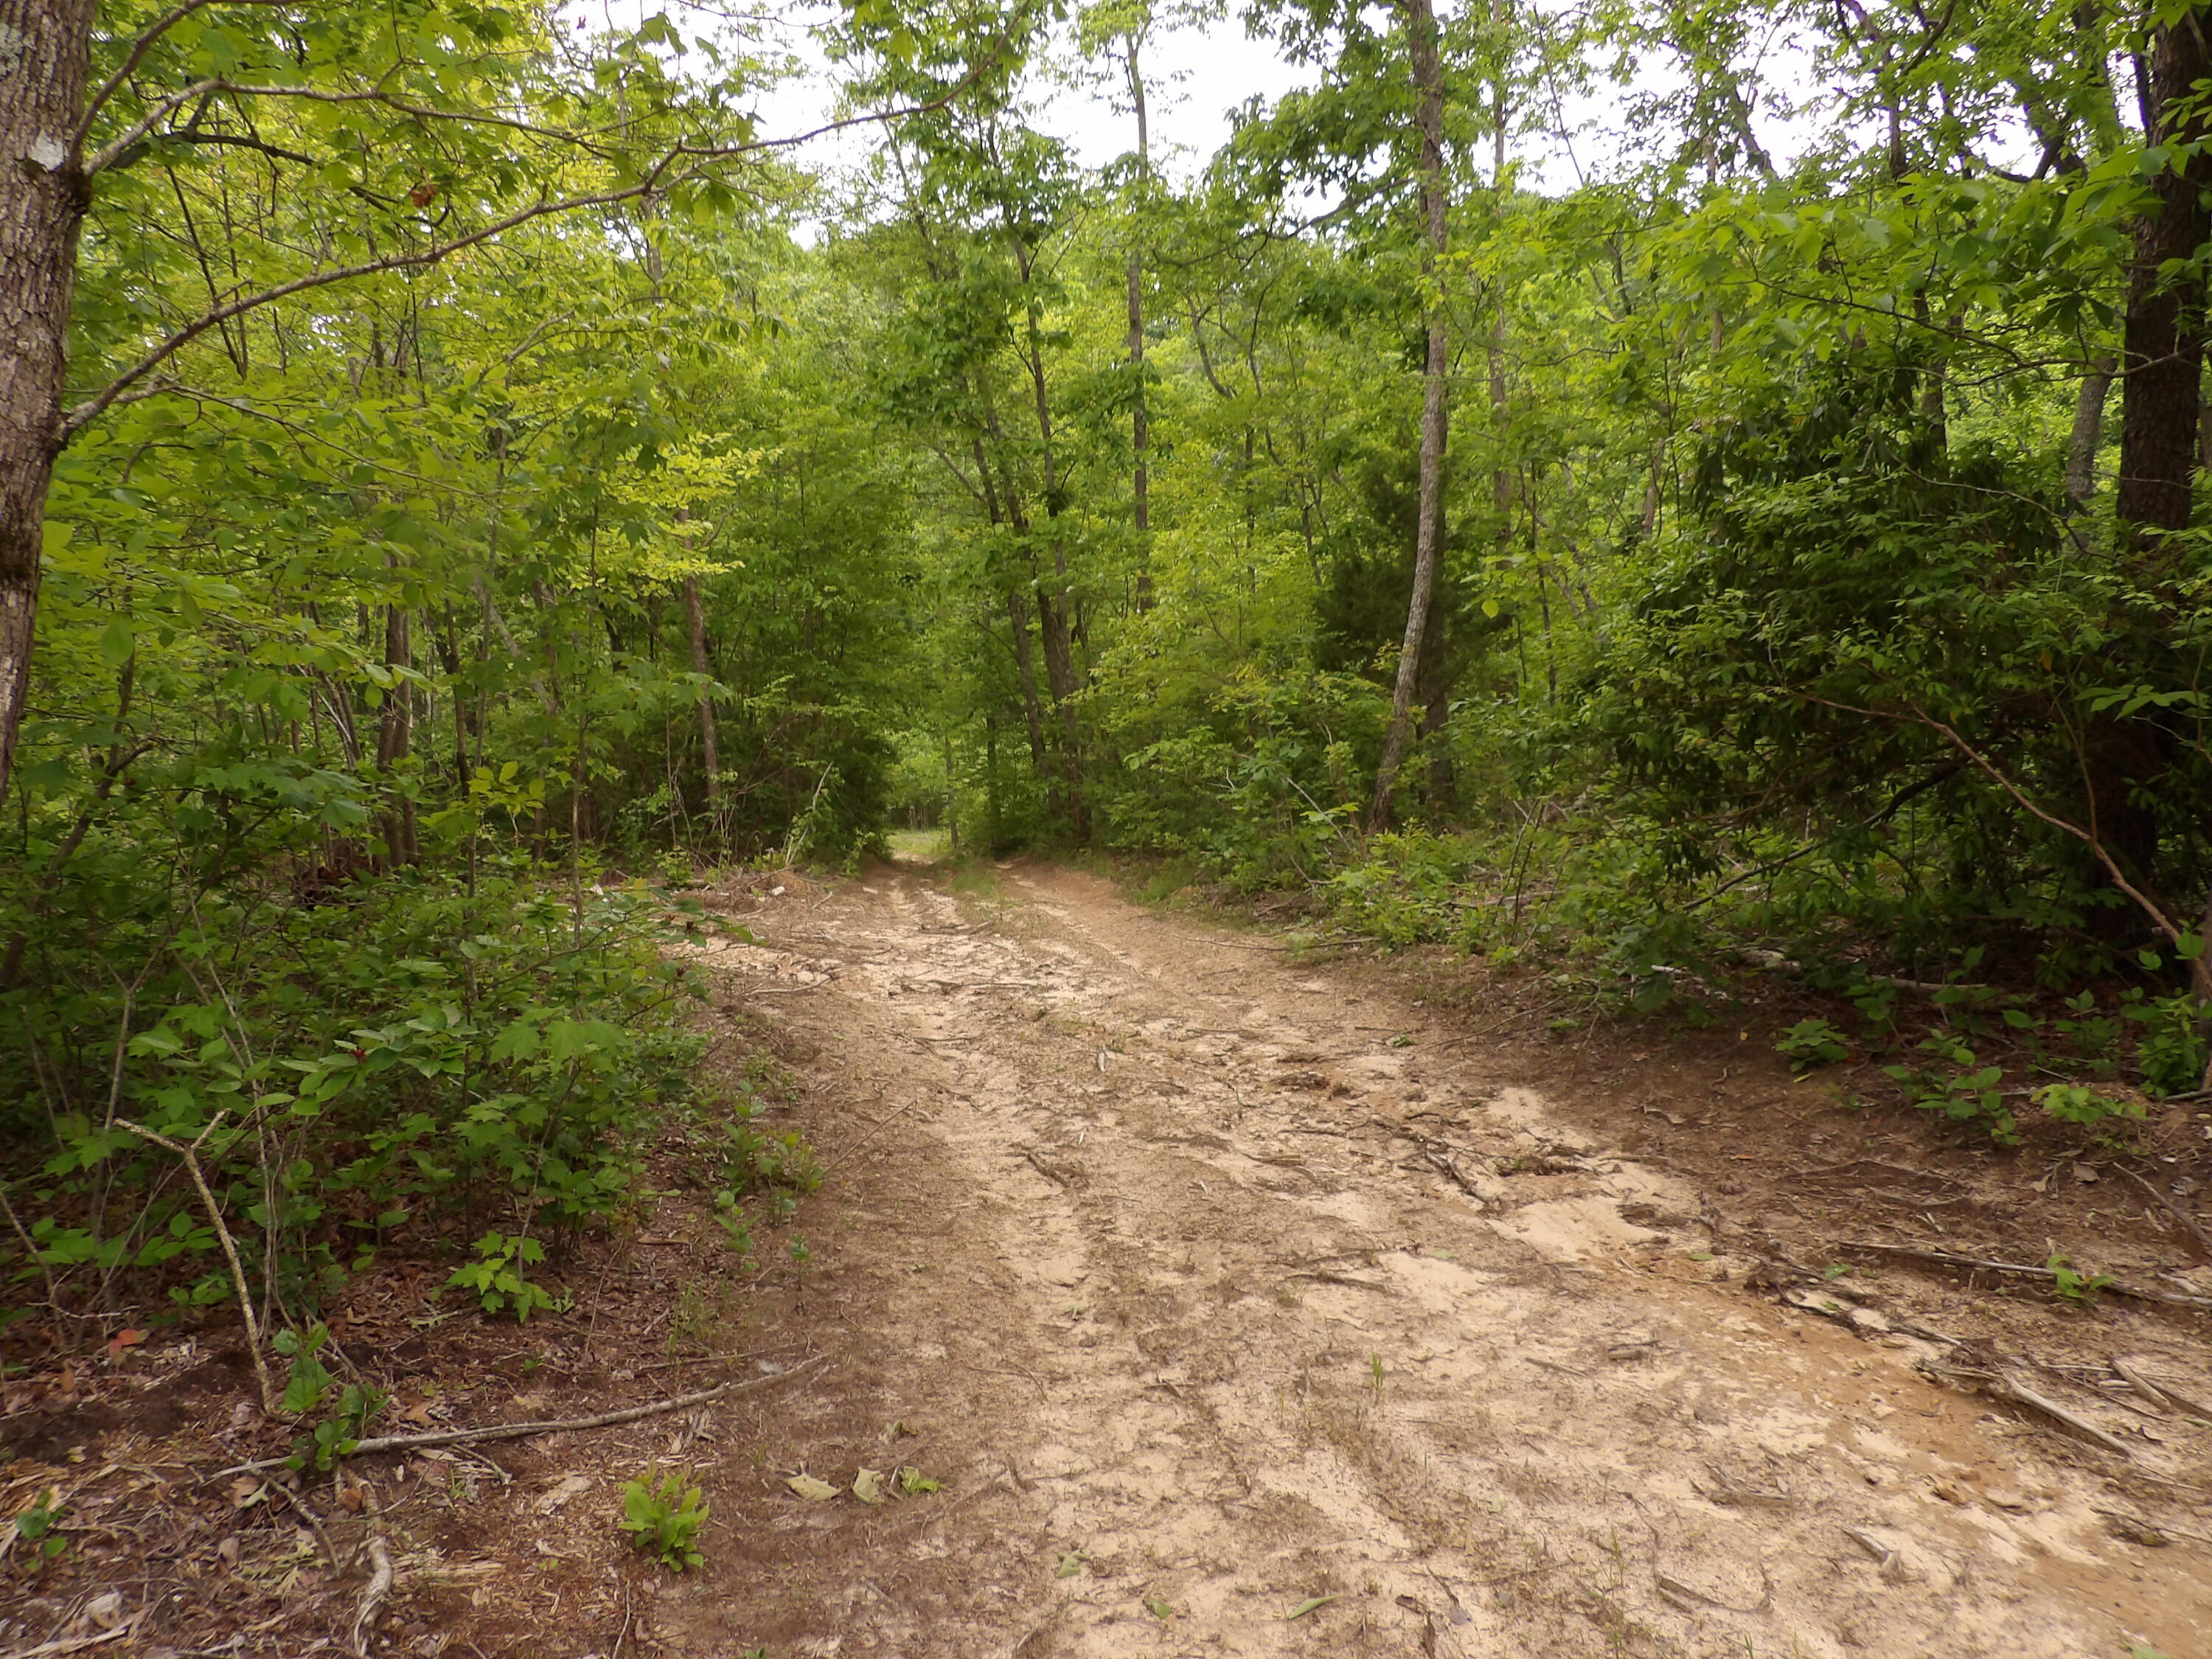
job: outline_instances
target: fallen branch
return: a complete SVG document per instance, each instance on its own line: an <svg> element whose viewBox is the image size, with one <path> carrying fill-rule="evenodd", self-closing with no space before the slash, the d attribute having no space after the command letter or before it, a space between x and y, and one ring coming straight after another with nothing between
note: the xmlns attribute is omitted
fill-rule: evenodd
<svg viewBox="0 0 2212 1659"><path fill-rule="evenodd" d="M2005 1262L1966 1255L1930 1247L1887 1244L1858 1241L1835 1241L1838 1250L1856 1250L1972 1271L1988 1271L2056 1281L2058 1273L2051 1267ZM2186 1296L2144 1288L2111 1279L2097 1288L2118 1296L2198 1310L2212 1311L2212 1297Z"/></svg>
<svg viewBox="0 0 2212 1659"><path fill-rule="evenodd" d="M2080 1435L2125 1458L2132 1458L2131 1449L2127 1444L2085 1418L2033 1389L2013 1375L1999 1373L1984 1385L1990 1392L2036 1410Z"/></svg>
<svg viewBox="0 0 2212 1659"><path fill-rule="evenodd" d="M59 1659L59 1656L72 1654L129 1635L139 1620L135 1617L115 1627L93 1635L52 1641L7 1655L4 1659Z"/></svg>
<svg viewBox="0 0 2212 1659"><path fill-rule="evenodd" d="M787 1382L821 1365L824 1357L821 1357L769 1376L723 1383L663 1401L581 1418L501 1425L399 1436L376 1437L357 1442L346 1455L352 1456L526 1437L545 1433L582 1431L617 1425ZM257 1472L285 1465L289 1458L262 1459L217 1471L217 1477Z"/></svg>
<svg viewBox="0 0 2212 1659"><path fill-rule="evenodd" d="M2154 1183L2134 1171L2123 1169L2121 1172L2135 1182L2166 1210L2174 1219L2191 1237L2208 1262L2212 1262L2212 1238L2199 1223Z"/></svg>
<svg viewBox="0 0 2212 1659"><path fill-rule="evenodd" d="M359 1605L350 1636L353 1652L365 1659L368 1652L367 1640L377 1615L393 1587L394 1569L386 1543L381 1536L373 1536L368 1542L367 1552L374 1569Z"/></svg>
<svg viewBox="0 0 2212 1659"><path fill-rule="evenodd" d="M2212 1408L2197 1401L2162 1380L2150 1376L2142 1367L2116 1356L2111 1362L2112 1370L2139 1393L2163 1407L2169 1407L2212 1422Z"/></svg>

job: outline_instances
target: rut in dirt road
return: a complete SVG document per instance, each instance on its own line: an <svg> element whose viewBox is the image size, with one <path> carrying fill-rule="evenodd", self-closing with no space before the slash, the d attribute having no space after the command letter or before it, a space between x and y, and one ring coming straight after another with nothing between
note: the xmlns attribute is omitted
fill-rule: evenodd
<svg viewBox="0 0 2212 1659"><path fill-rule="evenodd" d="M940 1512L823 1510L822 1548L850 1547L859 1589L793 1652L1123 1659L1139 1654L2077 1656L2212 1653L2212 1603L2202 1548L2125 1553L2099 1519L2100 1481L1912 1369L1932 1346L1903 1334L1869 1340L1745 1291L1747 1269L1705 1236L1693 1187L1584 1140L1532 1093L1478 1080L1478 1056L1385 990L1195 921L1142 912L1087 875L1017 866L995 895L961 899L922 874L881 872L820 902L744 916L763 943L703 951L719 970L779 991L775 1018L823 1042L823 1070L878 1079L877 1154L897 1140L897 1185L916 1197L896 1238L929 1304L854 1337L907 1398L960 1397L973 1462L964 1498ZM751 1614L704 1586L663 1595L658 1638L676 1651L720 1652ZM965 1563L967 1605L922 1607L897 1590L902 1572L942 1559Z"/></svg>

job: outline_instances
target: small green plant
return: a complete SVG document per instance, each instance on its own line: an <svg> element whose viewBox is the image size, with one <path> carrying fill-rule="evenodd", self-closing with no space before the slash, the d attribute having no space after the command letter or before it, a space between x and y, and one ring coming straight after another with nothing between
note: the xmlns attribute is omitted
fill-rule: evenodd
<svg viewBox="0 0 2212 1659"><path fill-rule="evenodd" d="M29 1506L15 1516L13 1523L14 1536L33 1547L33 1565L40 1566L60 1557L68 1549L68 1541L56 1529L64 1506L55 1490L50 1488L40 1492Z"/></svg>
<svg viewBox="0 0 2212 1659"><path fill-rule="evenodd" d="M533 1312L546 1310L563 1311L573 1304L557 1297L525 1277L524 1267L544 1262L544 1247L534 1238L493 1231L484 1235L474 1246L478 1259L456 1270L447 1282L448 1286L474 1290L485 1313L497 1313L511 1305L519 1322L526 1322Z"/></svg>
<svg viewBox="0 0 2212 1659"><path fill-rule="evenodd" d="M653 1556L672 1571L678 1572L703 1565L703 1556L696 1545L710 1510L702 1487L691 1482L680 1470L662 1474L656 1466L650 1466L642 1475L626 1483L623 1494L623 1517L619 1528L631 1534L635 1547Z"/></svg>
<svg viewBox="0 0 2212 1659"><path fill-rule="evenodd" d="M1840 1062L1848 1056L1848 1047L1843 1034L1825 1019L1808 1018L1788 1028L1774 1045L1776 1051L1791 1061L1793 1070L1800 1073Z"/></svg>
<svg viewBox="0 0 2212 1659"><path fill-rule="evenodd" d="M2095 1128L2115 1118L2140 1120L2145 1116L2144 1109L2137 1103L2109 1100L2083 1085L2054 1084L2036 1090L2032 1097L2041 1110L2059 1121L2085 1127Z"/></svg>
<svg viewBox="0 0 2212 1659"><path fill-rule="evenodd" d="M330 1415L311 1425L307 1433L295 1437L287 1466L296 1471L312 1466L319 1472L327 1472L365 1436L368 1424L389 1405L390 1394L350 1382L339 1387L319 1356L329 1340L327 1328L320 1323L277 1332L271 1346L289 1362L282 1407L293 1417L305 1419L330 1406Z"/></svg>
<svg viewBox="0 0 2212 1659"><path fill-rule="evenodd" d="M926 1475L915 1466L906 1464L898 1470L896 1480L899 1490L904 1496L917 1496L941 1491L943 1482Z"/></svg>
<svg viewBox="0 0 2212 1659"><path fill-rule="evenodd" d="M2020 1139L2014 1118L2003 1103L2002 1066L1979 1065L1974 1049L1954 1037L1938 1033L1922 1041L1918 1050L1941 1063L1938 1066L1889 1066L1883 1070L1905 1088L1908 1103L1919 1109L1940 1112L1951 1121L1978 1126L1991 1140L2004 1146L2016 1145Z"/></svg>
<svg viewBox="0 0 2212 1659"><path fill-rule="evenodd" d="M811 1146L797 1130L772 1135L756 1126L762 1107L757 1096L750 1092L734 1105L721 1150L725 1188L736 1196L757 1191L814 1192L821 1185L823 1170Z"/></svg>
<svg viewBox="0 0 2212 1659"><path fill-rule="evenodd" d="M2191 1091L2203 1084L2208 1051L2204 1035L2209 1010L2196 998L2186 994L2145 999L2139 991L2130 991L2120 1010L2121 1017L2144 1028L2135 1049L2137 1069L2145 1087L2160 1096ZM2160 959L2154 953L2145 952L2146 965L2155 968Z"/></svg>
<svg viewBox="0 0 2212 1659"><path fill-rule="evenodd" d="M749 1224L734 1192L723 1188L714 1194L715 1224L724 1233L726 1241L733 1252L741 1257L750 1257L754 1248Z"/></svg>
<svg viewBox="0 0 2212 1659"><path fill-rule="evenodd" d="M2054 1273L2054 1291L2062 1299L2078 1305L2094 1304L2098 1294L2115 1282L2111 1276L2100 1273L2084 1274L2072 1267L2068 1257L2062 1254L2051 1256L2045 1265Z"/></svg>

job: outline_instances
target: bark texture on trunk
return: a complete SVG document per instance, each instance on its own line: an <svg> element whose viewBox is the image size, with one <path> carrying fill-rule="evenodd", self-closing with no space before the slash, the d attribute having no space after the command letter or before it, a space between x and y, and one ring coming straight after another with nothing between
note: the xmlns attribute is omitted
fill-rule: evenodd
<svg viewBox="0 0 2212 1659"><path fill-rule="evenodd" d="M2137 224L2122 353L2121 456L2114 497L2121 556L2143 587L2162 591L2177 571L2173 534L2189 526L2198 457L2197 420L2204 351L2205 285L2193 262L2212 233L2204 197L2212 185L2212 155L2199 155L2152 182L2154 205ZM2094 716L2084 731L2084 769L2092 831L2143 889L2156 893L2160 823L2147 797L2172 761L2173 735L2158 724L2107 713ZM2198 5L2154 30L2142 91L2146 137L2154 146L2201 143L2212 130L2197 87L2212 75L2211 12Z"/></svg>
<svg viewBox="0 0 2212 1659"><path fill-rule="evenodd" d="M2132 554L2160 563L2161 533L2187 527L2197 459L2196 427L2204 346L2204 289L2202 276L2186 270L2212 232L2203 194L2212 186L2212 157L2199 155L2179 172L2164 170L2151 183L2156 205L2137 225L2123 350L2122 454L2114 507ZM2205 35L2212 22L2206 8L2196 7L2154 33L2145 93L2146 138L2154 145L2189 144L2207 136L2208 120L2192 89L2212 74L2212 53ZM2170 262L2183 262L2182 274L2167 279L2161 270Z"/></svg>
<svg viewBox="0 0 2212 1659"><path fill-rule="evenodd" d="M2101 355L2091 361L2078 392L2076 409L2069 442L2064 485L2069 500L2084 504L2096 493L2095 464L2103 440L2105 407L2117 363L2112 356Z"/></svg>
<svg viewBox="0 0 2212 1659"><path fill-rule="evenodd" d="M712 690L712 668L708 649L702 601L696 575L685 578L684 593L692 671L702 678L699 695L702 754L705 779L705 799L712 837L719 845L724 835L719 769L718 734Z"/></svg>
<svg viewBox="0 0 2212 1659"><path fill-rule="evenodd" d="M94 0L0 0L0 802L4 802L27 693L40 571L46 498L58 449L76 248L88 197L76 144L86 97Z"/></svg>
<svg viewBox="0 0 2212 1659"><path fill-rule="evenodd" d="M1443 161L1443 81L1436 20L1431 0L1406 0L1412 76L1417 99L1419 198L1425 233L1421 253L1425 329L1423 412L1419 443L1419 506L1413 579L1389 724L1368 821L1370 833L1379 832L1388 823L1393 789L1407 742L1438 562L1442 507L1441 483L1447 432L1446 383L1449 347L1441 296L1435 292L1447 247L1447 202Z"/></svg>

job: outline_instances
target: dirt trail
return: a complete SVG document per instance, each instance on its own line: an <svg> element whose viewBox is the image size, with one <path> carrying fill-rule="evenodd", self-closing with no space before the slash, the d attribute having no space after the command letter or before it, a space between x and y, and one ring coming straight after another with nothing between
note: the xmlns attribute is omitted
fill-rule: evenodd
<svg viewBox="0 0 2212 1659"><path fill-rule="evenodd" d="M702 951L815 1054L809 1086L848 1109L828 1199L853 1206L825 1253L859 1261L822 1289L823 1345L848 1392L814 1406L813 1473L842 1483L860 1463L906 1461L882 1431L902 1417L946 1492L877 1509L767 1497L788 1468L740 1468L763 1539L749 1564L660 1594L649 1635L672 1652L722 1653L772 1635L780 1654L1126 1657L1135 1654L2123 1656L2140 1642L2179 1659L2212 1653L2212 1553L2189 1540L2151 1551L2117 1541L2098 1510L2112 1503L2093 1463L1912 1369L1931 1346L1904 1334L1865 1338L1745 1290L1747 1262L1713 1252L1693 1186L1583 1139L1538 1094L1478 1081L1477 1055L1367 976L1291 963L1259 941L1136 908L1091 876L1025 865L1004 871L997 895L955 896L928 873L880 872L814 904L779 898L740 918L763 942ZM805 1407L778 1442L806 1449Z"/></svg>

